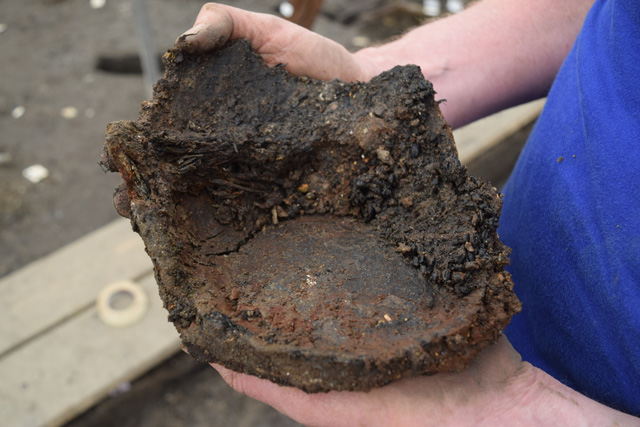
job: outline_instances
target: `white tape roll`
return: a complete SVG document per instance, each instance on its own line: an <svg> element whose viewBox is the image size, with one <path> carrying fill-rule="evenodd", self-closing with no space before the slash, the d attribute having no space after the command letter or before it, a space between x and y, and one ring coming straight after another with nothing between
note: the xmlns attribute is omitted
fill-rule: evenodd
<svg viewBox="0 0 640 427"><path fill-rule="evenodd" d="M143 317L147 310L148 300L145 291L138 285L131 281L119 281L111 284L102 289L97 299L97 308L99 316L105 324L115 327L122 327L131 325L136 323ZM131 301L124 307L116 307L114 304L118 298L124 298Z"/></svg>

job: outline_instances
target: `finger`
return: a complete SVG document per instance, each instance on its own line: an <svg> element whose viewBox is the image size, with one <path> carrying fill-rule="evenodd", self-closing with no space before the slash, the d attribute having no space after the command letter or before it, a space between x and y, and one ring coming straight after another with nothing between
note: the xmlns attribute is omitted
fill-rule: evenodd
<svg viewBox="0 0 640 427"><path fill-rule="evenodd" d="M181 35L176 41L176 47L190 53L201 53L219 48L227 42L231 36L233 29L233 20L226 8L220 7L219 5L207 4L202 9L196 20L194 26Z"/></svg>
<svg viewBox="0 0 640 427"><path fill-rule="evenodd" d="M270 35L278 32L283 24L295 25L271 15L251 12L229 6L212 3L207 3L201 9L192 28L188 30L176 40L176 47L191 53L203 53L223 46L229 39L233 40L243 38L250 40L254 49L259 52L266 43Z"/></svg>
<svg viewBox="0 0 640 427"><path fill-rule="evenodd" d="M279 403L282 401L293 402L292 407L299 407L305 403L308 395L302 391L291 387L283 387L269 381L252 376L235 372L217 364L211 363L212 367L218 371L225 382L235 390L248 396L268 404L290 416L294 416L296 414L291 414Z"/></svg>
<svg viewBox="0 0 640 427"><path fill-rule="evenodd" d="M229 6L209 3L203 6L197 17L194 27L178 38L175 46L191 53L202 53L215 49L227 41L243 38L250 41L254 50L261 55L266 64L270 66L285 64L287 70L293 74L324 80L339 78L346 81L366 81L375 75L367 72L345 48L337 43L283 19L267 14L251 12Z"/></svg>
<svg viewBox="0 0 640 427"><path fill-rule="evenodd" d="M220 374L227 384L237 391L271 406L295 420L305 425L316 426L316 425L349 426L356 424L357 419L367 418L364 414L373 412L373 408L368 404L367 393L347 392L335 392L311 394L306 393L301 390L291 387L280 386L267 380L244 374L236 373L217 364L211 364ZM366 408L365 412L360 410Z"/></svg>
<svg viewBox="0 0 640 427"><path fill-rule="evenodd" d="M244 38L250 41L255 51L260 52L270 38L288 26L302 30L303 29L287 21L269 14L252 12L234 7L212 3L207 3L201 9L196 19L196 26L200 23L212 24L216 24L220 21L230 22L229 32L228 35L231 40Z"/></svg>

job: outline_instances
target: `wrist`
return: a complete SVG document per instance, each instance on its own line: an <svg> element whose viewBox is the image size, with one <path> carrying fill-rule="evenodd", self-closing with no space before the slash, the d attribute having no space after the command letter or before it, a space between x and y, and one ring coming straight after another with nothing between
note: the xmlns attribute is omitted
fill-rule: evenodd
<svg viewBox="0 0 640 427"><path fill-rule="evenodd" d="M413 44L403 39L398 40L381 46L365 48L358 51L353 54L356 60L362 67L369 80L384 71L389 70L398 65L403 65L414 64L420 66L422 73L427 80L432 80L443 74L446 70L446 60L444 56L435 56L427 61L423 55L419 60L410 52L405 52L407 45L413 46Z"/></svg>
<svg viewBox="0 0 640 427"><path fill-rule="evenodd" d="M472 384L477 385L477 391L476 398L468 400L467 404L462 406L461 420L464 420L464 425L490 426L495 425L522 425L524 420L536 419L528 416L527 411L531 411L538 403L538 397L536 387L541 371L528 363L522 362L518 354L513 351L513 353L492 354L491 361L487 366L481 367L479 372L472 374L474 380Z"/></svg>
<svg viewBox="0 0 640 427"><path fill-rule="evenodd" d="M495 425L498 420L501 424L506 420L513 421L506 423L515 425L525 423L533 425L636 425L638 419L597 402L568 387L545 372L525 362L521 373L514 377L512 384L507 385L507 392L500 396L500 400L496 400L493 412L484 411L488 416L482 421L488 425Z"/></svg>
<svg viewBox="0 0 640 427"><path fill-rule="evenodd" d="M532 425L554 425L546 417L547 411L540 412L540 405L541 397L539 391L539 385L541 378L545 373L526 362L522 362L520 367L516 373L506 381L498 385L489 399L477 408L479 416L478 425L519 425L525 420Z"/></svg>

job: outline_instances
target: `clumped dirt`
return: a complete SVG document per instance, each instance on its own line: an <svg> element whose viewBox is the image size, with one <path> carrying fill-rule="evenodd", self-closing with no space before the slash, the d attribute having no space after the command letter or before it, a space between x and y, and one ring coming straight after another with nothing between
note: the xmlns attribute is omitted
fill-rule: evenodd
<svg viewBox="0 0 640 427"><path fill-rule="evenodd" d="M282 67L268 68L244 40L207 55L191 55L174 48L163 57L167 71L135 122L122 121L109 124L102 165L122 175L125 183L116 190L116 208L140 234L153 261L161 297L189 352L200 361L220 363L230 368L312 392L335 390L367 390L402 377L463 369L482 347L496 340L520 305L512 290L513 284L505 268L508 252L496 234L501 204L500 196L489 184L469 175L458 160L451 130L441 115L432 88L416 66L397 67L365 83L323 82L289 75Z"/></svg>

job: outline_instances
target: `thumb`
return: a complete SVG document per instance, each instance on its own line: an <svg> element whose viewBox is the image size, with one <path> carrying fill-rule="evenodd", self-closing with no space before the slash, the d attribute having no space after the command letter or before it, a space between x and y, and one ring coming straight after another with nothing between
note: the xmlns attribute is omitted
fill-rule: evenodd
<svg viewBox="0 0 640 427"><path fill-rule="evenodd" d="M233 20L228 11L223 7L213 4L207 4L200 12L193 27L185 32L177 39L175 44L177 48L190 53L201 53L213 50L224 45L231 36L233 29Z"/></svg>

